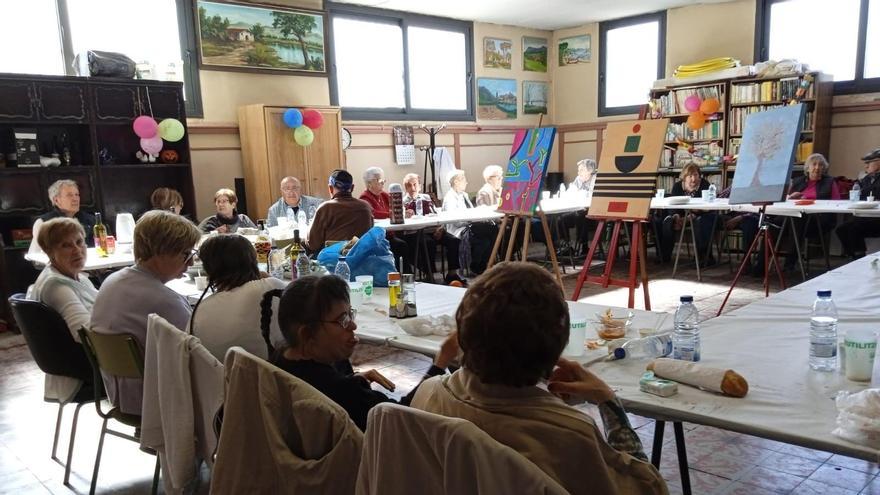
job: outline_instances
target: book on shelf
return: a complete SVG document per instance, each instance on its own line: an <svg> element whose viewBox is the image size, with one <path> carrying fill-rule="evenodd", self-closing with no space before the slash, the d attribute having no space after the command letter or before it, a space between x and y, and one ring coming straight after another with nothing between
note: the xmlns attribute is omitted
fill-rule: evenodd
<svg viewBox="0 0 880 495"><path fill-rule="evenodd" d="M674 115L687 114L688 112L685 106L685 100L692 95L696 95L702 100L710 98L716 98L723 103L722 98L720 94L718 85L702 87L672 90L667 94L661 95L651 99L652 113L652 118L659 118L668 115Z"/></svg>
<svg viewBox="0 0 880 495"><path fill-rule="evenodd" d="M712 120L706 122L703 127L697 130L693 130L685 123L676 123L670 122L667 128L666 141L671 142L680 140L687 141L698 140L715 139L719 140L723 139L723 134L724 120Z"/></svg>
<svg viewBox="0 0 880 495"><path fill-rule="evenodd" d="M785 105L777 104L775 105L761 105L745 107L739 107L731 108L729 117L730 125L730 135L742 135L745 127L745 119L748 115L761 112L781 107ZM806 110L804 118L802 131L813 131L813 122L814 110Z"/></svg>
<svg viewBox="0 0 880 495"><path fill-rule="evenodd" d="M744 83L734 83L731 88L731 104L747 104L754 103L786 101L796 98L798 89L802 80L807 80L809 85L802 98L812 99L815 95L814 90L814 84L807 79L800 77L787 77L782 79Z"/></svg>
<svg viewBox="0 0 880 495"><path fill-rule="evenodd" d="M796 162L805 162L806 158L813 153L813 142L809 141L805 141L798 144L796 152Z"/></svg>

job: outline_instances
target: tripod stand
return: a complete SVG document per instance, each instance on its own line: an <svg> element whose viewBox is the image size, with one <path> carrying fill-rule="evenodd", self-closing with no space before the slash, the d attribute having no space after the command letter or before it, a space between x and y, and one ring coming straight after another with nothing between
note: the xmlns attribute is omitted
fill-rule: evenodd
<svg viewBox="0 0 880 495"><path fill-rule="evenodd" d="M770 269L773 265L778 276L781 290L785 290L786 286L777 255L772 235L769 229L771 225L766 214L766 204L762 204L759 213L759 229L740 265L732 284L717 313L716 316L720 316L731 294L744 270L749 264L751 255L759 244L763 241L764 247L764 268L763 285L765 293L765 297L769 296L769 287Z"/></svg>

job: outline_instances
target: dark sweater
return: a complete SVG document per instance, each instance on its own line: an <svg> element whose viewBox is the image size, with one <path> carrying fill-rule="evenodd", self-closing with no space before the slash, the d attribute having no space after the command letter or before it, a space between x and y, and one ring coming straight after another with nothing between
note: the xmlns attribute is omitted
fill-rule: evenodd
<svg viewBox="0 0 880 495"><path fill-rule="evenodd" d="M823 175L816 185L816 199L821 200L825 200L832 199L832 187L834 182L833 178L827 175ZM809 184L809 180L807 176L800 176L792 180L790 192L803 192Z"/></svg>
<svg viewBox="0 0 880 495"><path fill-rule="evenodd" d="M279 354L274 361L275 365L310 384L344 409L359 428L365 432L368 412L371 408L379 403L396 401L383 393L371 389L370 384L366 379L355 374L349 361L341 361L331 365L309 360L289 360ZM430 377L443 374L444 370L432 365L427 372L422 381ZM419 385L400 400L400 404L409 405Z"/></svg>
<svg viewBox="0 0 880 495"><path fill-rule="evenodd" d="M94 226L96 222L93 214L84 212L83 210L79 210L73 217L81 224L85 232L85 238L86 244L90 247L94 247L94 241L93 236ZM67 217L61 210L54 208L54 209L46 213L38 218L44 221L44 222L54 218ZM108 225L107 230L108 234L111 232Z"/></svg>

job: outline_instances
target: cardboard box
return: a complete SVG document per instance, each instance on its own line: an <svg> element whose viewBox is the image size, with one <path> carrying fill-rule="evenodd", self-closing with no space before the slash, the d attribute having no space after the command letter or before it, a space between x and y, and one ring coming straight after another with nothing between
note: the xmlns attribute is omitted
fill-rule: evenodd
<svg viewBox="0 0 880 495"><path fill-rule="evenodd" d="M29 247L33 237L32 229L13 229L11 232L14 247Z"/></svg>
<svg viewBox="0 0 880 495"><path fill-rule="evenodd" d="M17 167L37 167L41 166L40 161L40 157L36 129L29 129L20 128L14 129L15 147L17 157Z"/></svg>

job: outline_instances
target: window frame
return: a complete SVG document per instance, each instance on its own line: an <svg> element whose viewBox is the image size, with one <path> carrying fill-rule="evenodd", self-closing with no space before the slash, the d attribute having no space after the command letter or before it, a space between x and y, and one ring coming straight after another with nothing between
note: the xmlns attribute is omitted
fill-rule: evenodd
<svg viewBox="0 0 880 495"><path fill-rule="evenodd" d="M870 78L864 77L869 0L860 0L856 57L855 78L849 81L833 81L833 94L849 94L870 93L880 91L880 77ZM769 54L771 10L774 4L789 0L756 0L754 61L766 61ZM822 70L822 67L815 67L811 70ZM876 3L875 8L880 8L880 2Z"/></svg>
<svg viewBox="0 0 880 495"><path fill-rule="evenodd" d="M619 107L606 107L606 95L607 33L611 30L654 21L658 22L657 79L661 79L665 76L667 11L661 11L612 20L599 23L599 36L598 117L638 114L649 100L648 93L651 88L646 88L645 104Z"/></svg>
<svg viewBox="0 0 880 495"><path fill-rule="evenodd" d="M337 78L333 20L337 17L363 21L399 25L402 31L404 82L404 108L342 107L342 115L345 120L354 120L415 121L422 120L475 121L474 90L474 60L473 22L346 4L326 2L325 6L328 16L328 67L330 100L332 105L339 106L339 94ZM409 51L407 36L409 27L448 30L462 33L465 39L466 69L465 83L466 110L441 110L412 108L411 104L409 66Z"/></svg>

